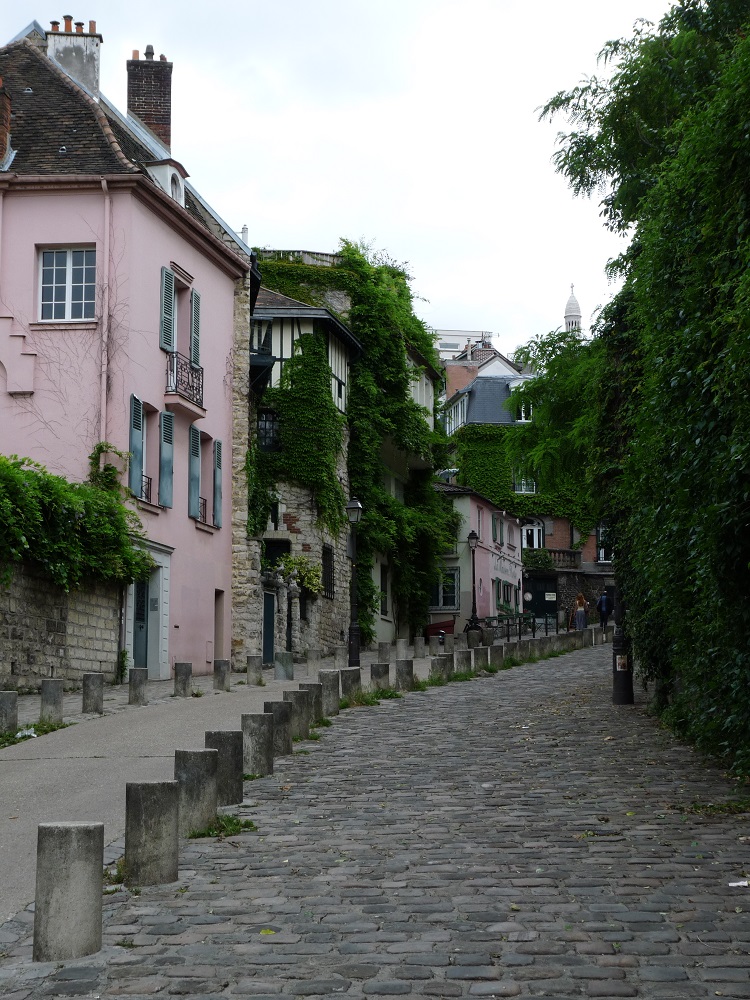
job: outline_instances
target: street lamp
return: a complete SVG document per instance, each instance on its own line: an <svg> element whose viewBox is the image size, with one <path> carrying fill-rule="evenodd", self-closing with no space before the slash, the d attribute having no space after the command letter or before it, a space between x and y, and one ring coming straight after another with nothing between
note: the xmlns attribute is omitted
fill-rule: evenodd
<svg viewBox="0 0 750 1000"><path fill-rule="evenodd" d="M480 626L479 620L477 614L476 595L475 553L479 540L479 536L476 531L472 529L469 533L467 541L471 552L472 574L472 610L468 625L470 630L478 630Z"/></svg>
<svg viewBox="0 0 750 1000"><path fill-rule="evenodd" d="M362 515L363 507L360 501L353 497L347 503L345 508L347 517L350 524L350 554L352 567L351 571L350 592L350 621L348 639L348 667L358 667L360 663L360 629L358 619L357 586L357 564L356 537L357 527Z"/></svg>

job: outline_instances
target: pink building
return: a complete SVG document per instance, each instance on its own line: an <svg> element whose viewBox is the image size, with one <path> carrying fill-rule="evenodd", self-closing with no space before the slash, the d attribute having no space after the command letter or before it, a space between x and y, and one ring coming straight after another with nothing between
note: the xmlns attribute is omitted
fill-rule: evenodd
<svg viewBox="0 0 750 1000"><path fill-rule="evenodd" d="M148 667L150 678L169 678L174 661L192 661L195 674L211 671L213 659L230 656L232 572L231 495L233 339L237 328L249 329L249 316L235 315L235 287L258 278L241 245L214 235L221 223L187 183L187 172L170 152L171 62L154 58L152 48L128 61L128 115L122 115L98 92L100 37L95 27L67 19L44 32L36 22L0 54L0 453L26 455L73 481L86 478L91 450L103 440L132 456L122 479L130 486L156 567L148 583L132 585L124 596L120 642L132 665Z"/></svg>
<svg viewBox="0 0 750 1000"><path fill-rule="evenodd" d="M430 609L430 624L436 626L440 623L455 623L455 631L462 631L471 616L474 596L476 600L476 612L479 619L493 618L501 614L515 614L522 610L521 522L518 518L499 508L488 499L468 488L445 482L437 482L435 488L449 497L461 518L454 551L446 554L442 580L435 588ZM473 531L477 535L473 566L469 536Z"/></svg>

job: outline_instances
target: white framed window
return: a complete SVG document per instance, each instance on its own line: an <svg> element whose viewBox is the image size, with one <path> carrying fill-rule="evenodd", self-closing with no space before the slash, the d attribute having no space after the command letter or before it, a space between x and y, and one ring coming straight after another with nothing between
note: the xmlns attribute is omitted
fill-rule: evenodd
<svg viewBox="0 0 750 1000"><path fill-rule="evenodd" d="M458 611L460 596L460 572L459 567L445 567L442 572L442 578L433 586L430 606L432 611Z"/></svg>
<svg viewBox="0 0 750 1000"><path fill-rule="evenodd" d="M537 494L537 484L535 480L527 476L519 475L514 477L514 491L519 494Z"/></svg>
<svg viewBox="0 0 750 1000"><path fill-rule="evenodd" d="M477 513L476 528L479 539L482 539L482 519L483 509L480 507L477 508Z"/></svg>
<svg viewBox="0 0 750 1000"><path fill-rule="evenodd" d="M536 522L523 526L521 534L522 540L522 548L527 549L540 549L544 547L544 528L541 523Z"/></svg>
<svg viewBox="0 0 750 1000"><path fill-rule="evenodd" d="M40 270L40 290L39 317L41 321L69 321L92 320L96 318L96 248L81 247L77 248L58 248L42 249L39 256Z"/></svg>
<svg viewBox="0 0 750 1000"><path fill-rule="evenodd" d="M531 422L533 411L532 402L521 399L517 412L516 421L524 423Z"/></svg>

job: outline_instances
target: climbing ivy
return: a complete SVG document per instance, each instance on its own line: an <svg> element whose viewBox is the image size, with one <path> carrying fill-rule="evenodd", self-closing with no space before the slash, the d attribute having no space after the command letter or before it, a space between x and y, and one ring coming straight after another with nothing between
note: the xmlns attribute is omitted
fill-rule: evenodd
<svg viewBox="0 0 750 1000"><path fill-rule="evenodd" d="M99 469L98 458L105 452L118 453L110 446L103 442L92 465L96 472L88 483L72 483L59 476L50 474L41 466L27 458L0 456L0 522L4 526L0 536L0 583L8 584L15 566L23 562L31 563L54 583L67 591L81 588L89 579L121 584L147 578L153 566L152 558L139 543L142 530L138 516L126 506L119 482L119 471L109 462Z"/></svg>
<svg viewBox="0 0 750 1000"><path fill-rule="evenodd" d="M439 577L443 553L452 546L457 522L450 503L431 488L433 469L445 467L447 451L443 430L429 428L424 409L412 399L411 384L424 370L409 361L408 351L436 370L440 364L431 333L415 313L407 268L367 246L343 240L335 267L308 266L297 260L280 259L263 261L263 278L266 286L298 300L331 308L325 293L331 290L346 292L351 306L343 318L364 349L351 366L346 417L350 433L348 463L351 494L362 502L364 511L358 530L358 600L360 625L364 642L373 640L381 593L371 575L376 554L388 560L399 621L421 630L427 618L432 586ZM394 465L416 460L421 469L408 474L403 501L390 494L390 482L384 482L384 457L388 452ZM346 498L330 491L330 513L336 508L342 517ZM309 447L299 454L297 483L310 463ZM259 478L254 496L267 496L272 475L261 485ZM334 455L331 450L323 452L329 475L335 473ZM276 475L282 479L285 443L277 458ZM249 462L251 469L262 468L265 461L256 454ZM330 380L326 391L330 400Z"/></svg>
<svg viewBox="0 0 750 1000"><path fill-rule="evenodd" d="M345 520L344 507L346 499L337 475L338 459L342 449L345 419L336 407L331 394L331 374L324 335L318 332L301 336L296 342L294 356L285 363L280 386L265 390L259 405L272 409L279 419L279 449L274 451L261 451L255 442L248 451L246 464L249 492L248 530L251 535L263 534L275 496L275 484L280 481L294 483L311 491L317 508L319 519L334 534L339 531Z"/></svg>
<svg viewBox="0 0 750 1000"><path fill-rule="evenodd" d="M499 507L520 517L533 516L550 516L568 518L578 530L583 541L597 523L597 515L588 492L582 488L577 475L560 473L549 479L540 478L537 483L537 492L532 494L516 493L514 489L514 472L512 454L512 437L515 429L510 425L464 425L451 438L454 447L455 465L460 469L459 480L462 485L470 487L488 498ZM529 478L537 475L534 468L523 470Z"/></svg>

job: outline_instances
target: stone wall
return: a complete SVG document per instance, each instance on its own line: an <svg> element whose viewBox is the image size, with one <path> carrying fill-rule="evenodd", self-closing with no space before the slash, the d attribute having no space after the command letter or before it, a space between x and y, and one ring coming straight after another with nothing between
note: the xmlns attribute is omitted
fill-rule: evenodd
<svg viewBox="0 0 750 1000"><path fill-rule="evenodd" d="M0 686L7 690L39 687L42 678L57 677L79 684L84 672L102 672L108 681L114 681L117 671L120 616L120 592L118 587L97 584L84 591L66 593L29 567L21 567L14 574L9 587L0 587Z"/></svg>
<svg viewBox="0 0 750 1000"><path fill-rule="evenodd" d="M588 619L590 624L598 624L599 616L595 609L596 603L603 590L607 586L612 584L613 580L611 573L594 574L571 572L560 572L557 577L558 599L558 605L559 613L564 616L569 616L575 605L577 594L581 591L589 604L589 612Z"/></svg>
<svg viewBox="0 0 750 1000"><path fill-rule="evenodd" d="M250 425L249 380L249 356L250 278L248 274L244 283L238 282L235 287L233 365L232 389L233 411L232 464L232 630L231 651L232 669L244 670L247 655L261 652L263 591L260 575L260 542L247 536L248 498L247 478L245 469Z"/></svg>

